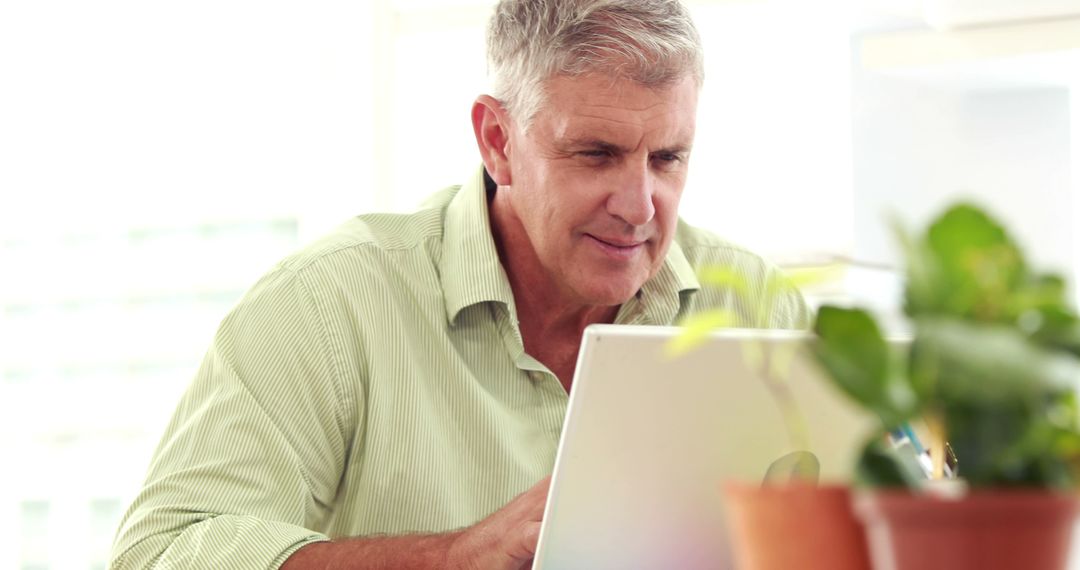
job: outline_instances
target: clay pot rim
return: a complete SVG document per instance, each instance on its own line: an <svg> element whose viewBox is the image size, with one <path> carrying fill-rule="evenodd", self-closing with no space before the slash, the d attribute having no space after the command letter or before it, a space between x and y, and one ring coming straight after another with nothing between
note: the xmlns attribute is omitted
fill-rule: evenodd
<svg viewBox="0 0 1080 570"><path fill-rule="evenodd" d="M893 521L921 521L925 524L935 521L943 525L952 520L965 520L974 513L981 513L980 518L988 525L1001 523L1003 515L1008 518L1038 521L1042 524L1055 520L1074 520L1080 510L1080 495L1053 489L1025 488L991 488L973 490L965 495L957 497L946 497L900 490L859 490L852 495L852 505L857 517L865 522L882 515Z"/></svg>
<svg viewBox="0 0 1080 570"><path fill-rule="evenodd" d="M770 494L793 495L811 493L818 493L834 495L853 495L856 489L849 485L837 483L830 483L818 484L803 482L796 482L776 484L765 484L735 480L729 480L720 484L721 491L726 494L742 495L766 493Z"/></svg>
<svg viewBox="0 0 1080 570"><path fill-rule="evenodd" d="M872 496L886 500L908 501L913 500L925 502L946 503L967 500L979 502L1025 500L1031 499L1040 500L1046 499L1067 502L1073 502L1080 501L1080 490L1065 490L1054 488L1026 487L983 487L969 488L959 495L951 496L925 491L913 491L909 489L858 487L852 487L852 494L857 497Z"/></svg>
<svg viewBox="0 0 1080 570"><path fill-rule="evenodd" d="M765 489L844 489L854 492L857 488L850 484L830 482L818 483L799 481L784 483L765 483L748 481L736 479L724 480L721 484L722 487Z"/></svg>

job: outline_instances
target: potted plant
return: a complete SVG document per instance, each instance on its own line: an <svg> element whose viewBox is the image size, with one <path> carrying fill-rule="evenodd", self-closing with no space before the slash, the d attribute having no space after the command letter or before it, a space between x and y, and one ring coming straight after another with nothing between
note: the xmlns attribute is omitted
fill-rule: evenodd
<svg viewBox="0 0 1080 570"><path fill-rule="evenodd" d="M1034 272L1004 228L977 207L963 203L949 208L916 238L897 231L906 260L904 311L911 321L913 339L906 355L891 351L872 315L860 309L823 306L817 313L811 350L836 386L880 420L881 430L870 437L856 469L856 481L870 489L857 497L855 508L866 524L874 567L902 569L1064 568L1076 509L1075 491L1080 453L1076 389L1080 374L1080 320L1068 303L1065 282L1059 276ZM942 475L948 441L958 460L959 481L948 494L927 492L930 486L887 446L887 434L915 420L925 420L936 478Z"/></svg>
<svg viewBox="0 0 1080 570"><path fill-rule="evenodd" d="M849 487L837 483L818 484L818 464L812 454L795 451L773 462L763 481L727 481L718 487L728 514L728 525L735 566L741 570L868 570L870 566L864 531L852 512ZM767 328L774 301L792 289L832 281L839 273L839 265L831 265L820 268L803 268L784 275L772 273L760 287L752 284L737 269L721 266L702 269L697 276L703 285L730 291L750 309L741 315L719 308L694 314L681 323L683 330L668 347L670 356L675 357L698 347L714 330L728 328ZM803 347L797 344L786 345L766 358L766 348L752 339L743 342L743 356L748 366L754 368L777 406L792 450L812 449L809 428L796 400L784 366L774 366L778 362L790 362Z"/></svg>

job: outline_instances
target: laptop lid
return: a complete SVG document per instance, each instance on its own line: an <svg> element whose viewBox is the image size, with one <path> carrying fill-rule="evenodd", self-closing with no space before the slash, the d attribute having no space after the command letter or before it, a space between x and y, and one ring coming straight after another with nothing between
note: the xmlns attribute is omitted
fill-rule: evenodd
<svg viewBox="0 0 1080 570"><path fill-rule="evenodd" d="M820 481L849 481L861 445L875 426L874 419L853 405L824 378L805 347L807 332L767 330L726 330L713 333L701 346L679 357L670 357L669 342L683 330L675 327L593 325L585 330L558 452L534 566L541 569L602 568L731 568L721 485L730 480L761 482L768 473L816 462Z"/></svg>

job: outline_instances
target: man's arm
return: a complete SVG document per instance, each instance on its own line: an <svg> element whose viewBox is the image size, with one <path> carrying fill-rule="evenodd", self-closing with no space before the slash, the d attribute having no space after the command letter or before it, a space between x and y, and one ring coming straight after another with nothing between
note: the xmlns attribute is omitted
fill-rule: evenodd
<svg viewBox="0 0 1080 570"><path fill-rule="evenodd" d="M282 570L360 570L390 568L398 569L421 568L516 570L529 566L535 552L550 479L545 478L502 508L475 525L464 530L434 535L364 538L330 542L312 543L296 551L282 566Z"/></svg>
<svg viewBox="0 0 1080 570"><path fill-rule="evenodd" d="M144 486L124 518L113 548L111 569L161 567L194 568L275 568L305 543L330 539L316 531L330 514L362 407L349 387L340 381L341 369L313 296L299 276L282 267L263 278L224 320L194 380L184 394L151 463Z"/></svg>
<svg viewBox="0 0 1080 570"><path fill-rule="evenodd" d="M520 568L532 558L547 491L546 479L469 529L439 535L366 538L330 542L328 537L315 531L330 514L359 418L348 410L363 410L360 396L339 380L341 363L336 358L314 298L299 276L281 268L262 279L224 321L194 381L183 397L152 462L146 483L125 517L114 546L110 569L162 567L278 569L284 563L286 568Z"/></svg>

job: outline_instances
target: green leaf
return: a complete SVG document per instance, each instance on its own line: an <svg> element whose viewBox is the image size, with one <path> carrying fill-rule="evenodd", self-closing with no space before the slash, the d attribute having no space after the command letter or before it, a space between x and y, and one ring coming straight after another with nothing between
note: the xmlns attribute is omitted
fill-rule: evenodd
<svg viewBox="0 0 1080 570"><path fill-rule="evenodd" d="M991 410L982 406L958 404L951 407L947 422L951 444L959 457L963 458L962 476L972 485L981 487L1002 486L1051 487L1065 488L1070 486L1075 476L1074 465L1080 445L1080 438L1073 429L1063 429L1048 421L1045 409L1031 409L1018 403L1011 405L1001 405Z"/></svg>
<svg viewBox="0 0 1080 570"><path fill-rule="evenodd" d="M1021 284L1015 292L1011 300L1013 313L1018 315L1029 309L1036 308L1052 308L1067 310L1066 287L1064 280L1060 275L1046 274L1032 277Z"/></svg>
<svg viewBox="0 0 1080 570"><path fill-rule="evenodd" d="M1024 259L1019 249L1007 234L1002 226L977 207L967 204L960 204L950 208L929 227L925 242L932 259L927 262L936 268L936 300L929 305L936 312L965 316L987 322L999 321L1009 317L1010 296L1026 278Z"/></svg>
<svg viewBox="0 0 1080 570"><path fill-rule="evenodd" d="M666 344L665 353L670 357L680 356L694 349L703 344L711 333L717 330L734 326L738 321L737 315L733 312L721 309L701 312L691 315L682 322L683 330Z"/></svg>
<svg viewBox="0 0 1080 570"><path fill-rule="evenodd" d="M856 466L855 481L861 485L877 487L902 487L910 489L916 489L921 487L925 478L915 467L902 461L894 450L886 443L883 435L879 435L870 440L864 447Z"/></svg>
<svg viewBox="0 0 1080 570"><path fill-rule="evenodd" d="M1032 340L1046 347L1064 351L1080 357L1080 322L1074 314L1056 307L1046 307L1038 309L1033 309L1019 317L1020 325L1023 331L1030 334Z"/></svg>
<svg viewBox="0 0 1080 570"><path fill-rule="evenodd" d="M726 266L708 266L699 270L698 274L698 278L701 284L714 287L731 289L740 299L747 300L750 298L750 287L745 275L734 267Z"/></svg>
<svg viewBox="0 0 1080 570"><path fill-rule="evenodd" d="M948 439L960 462L962 477L971 484L978 486L990 485L1004 480L1015 481L1023 479L1026 462L1018 451L1011 454L1005 453L1010 444L1020 440L1033 416L1030 409L1017 402L1004 402L993 408L987 408L983 403L957 402L947 408L945 427Z"/></svg>
<svg viewBox="0 0 1080 570"><path fill-rule="evenodd" d="M1016 325L1036 342L1045 346L1069 352L1074 355L1080 355L1080 319L1069 305L1066 298L1066 290L1064 280L1058 275L1043 275L1034 278L1023 286L1014 296L1012 312L1016 314Z"/></svg>
<svg viewBox="0 0 1080 570"><path fill-rule="evenodd" d="M1080 362L1062 352L1047 350L1035 344L1018 329L1003 325L982 325L953 318L926 318L916 320L916 337L911 351L913 385L923 399L932 395L948 407L966 402L979 404L988 408L1016 401L1025 402L1029 405L1041 405L1044 395L1072 391L1080 374Z"/></svg>
<svg viewBox="0 0 1080 570"><path fill-rule="evenodd" d="M784 274L783 285L773 285L778 291L787 288L795 288L810 287L824 283L834 283L842 279L847 271L847 265L840 263L832 263L825 266L788 269Z"/></svg>
<svg viewBox="0 0 1080 570"><path fill-rule="evenodd" d="M898 371L893 353L873 318L863 310L824 306L818 312L814 328L818 338L811 345L812 352L836 385L847 395L879 417L886 429L900 424L916 410L916 401L914 395Z"/></svg>
<svg viewBox="0 0 1080 570"><path fill-rule="evenodd" d="M924 243L913 238L898 220L893 219L891 225L896 240L905 259L906 273L906 284L904 294L904 312L909 315L944 312L944 303L939 292L942 278L939 274L938 261L930 250Z"/></svg>

